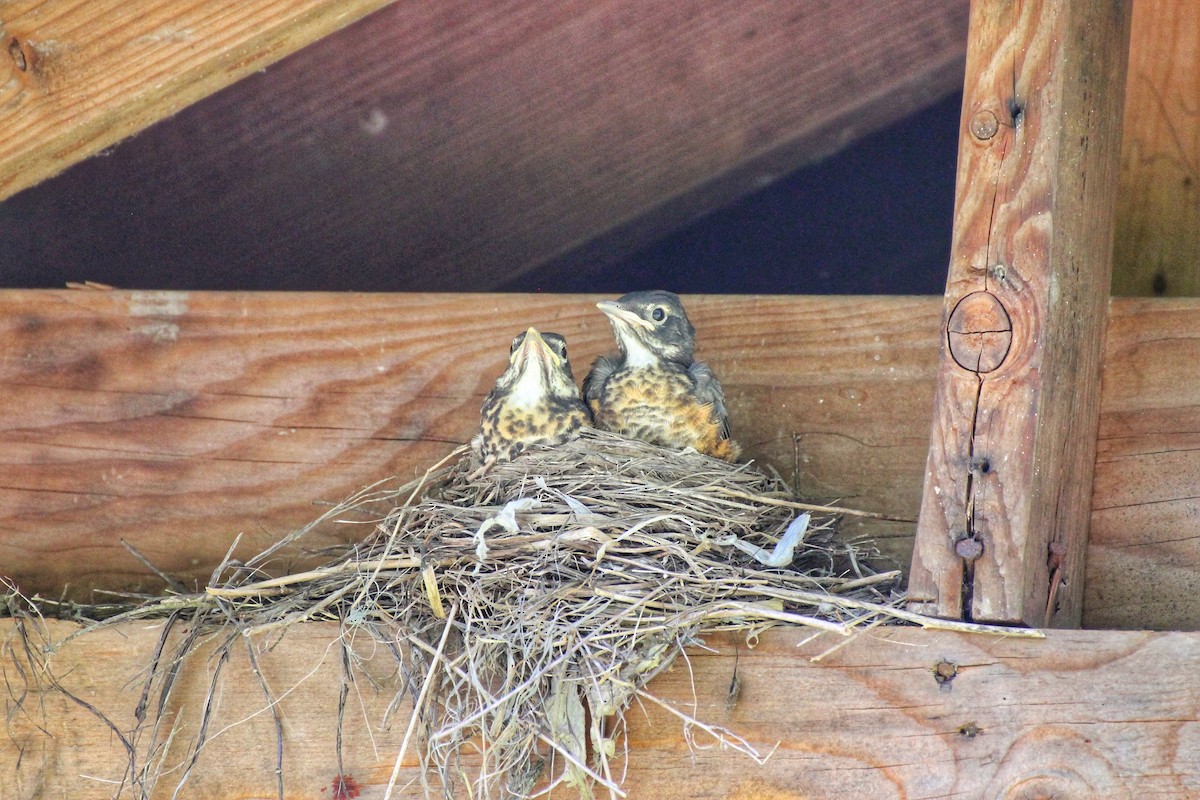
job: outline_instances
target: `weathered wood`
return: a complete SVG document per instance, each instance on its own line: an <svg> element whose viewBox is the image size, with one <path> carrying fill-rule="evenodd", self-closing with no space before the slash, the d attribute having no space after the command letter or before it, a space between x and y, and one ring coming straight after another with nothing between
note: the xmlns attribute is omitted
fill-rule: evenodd
<svg viewBox="0 0 1200 800"><path fill-rule="evenodd" d="M281 275L306 274L309 288L345 289L347 271L387 276L391 287L485 291L569 252L573 271L595 273L650 241L959 89L966 38L966 0L896 0L873 7L816 2L644 3L633 0L595 0L584 5L536 0L403 0L262 73L254 75L118 148L114 155L19 201L59 261L71 265L101 249L117 260L144 261L141 242L157 259L187 266L190 288L280 288ZM104 203L110 215L73 212L91 206L82 196ZM162 285L151 280L130 279L129 286Z"/></svg>
<svg viewBox="0 0 1200 800"><path fill-rule="evenodd" d="M4 136L0 138L0 199L32 185L230 83L387 4L390 0L252 0L216 3L205 0L65 0L9 0L0 7L0 105L4 110Z"/></svg>
<svg viewBox="0 0 1200 800"><path fill-rule="evenodd" d="M1059 2L991 3L978 0L972 6L951 262L945 298L946 331L935 403L933 431L910 584L914 606L928 613L1004 623L1077 626L1082 615L1083 573L1100 391L1100 368L1110 276L1111 239L1130 10L1128 3Z"/></svg>
<svg viewBox="0 0 1200 800"><path fill-rule="evenodd" d="M1200 538L1195 525L1200 513L1200 364L1200 303L1196 300L1113 300L1107 342L1087 566L1085 624L1091 627L1148 628L1186 630L1200 630L1200 598L1197 591L1200 568Z"/></svg>
<svg viewBox="0 0 1200 800"><path fill-rule="evenodd" d="M1117 204L1117 222L1113 259L1113 294L1200 296L1200 110L1195 99L1200 96L1200 17L1189 0L1139 0L1134 4Z"/></svg>
<svg viewBox="0 0 1200 800"><path fill-rule="evenodd" d="M705 722L726 727L772 757L761 767L692 730L698 750L689 751L680 721L649 702L629 714L630 763L625 786L631 798L1003 798L1052 797L1062 800L1195 797L1200 790L1200 706L1193 679L1200 666L1200 634L1052 631L1045 641L965 636L895 628L856 641L819 661L808 661L835 642L825 638L801 645L804 632L771 631L752 649L730 636L709 637L715 652L696 650L649 685L653 693ZM351 695L341 769L334 744L341 673L335 626L312 624L293 629L278 643L252 639L266 683L277 698L283 725L285 793L289 797L331 797L331 782L341 771L361 787L381 793L389 778L411 706L404 702L384 728L380 724L395 683L383 656L362 642L367 668L382 681L379 692L360 679ZM61 697L32 687L18 710L13 707L31 674L19 674L11 623L2 623L0 665L10 691L3 696L9 731L0 747L0 785L13 800L66 795L76 800L111 798L125 758L110 732L86 711ZM184 796L191 798L275 797L275 732L260 683L247 668L245 652L238 648L224 669L213 738L200 758ZM138 623L89 635L62 646L51 663L64 686L112 717L123 730L132 725L140 671L149 660L159 630ZM213 664L201 654L184 669L172 710L181 723L170 764L183 758L182 742L195 731L200 699L211 681ZM412 752L401 767L398 798L421 797ZM179 771L161 780L155 797L171 797ZM736 668L741 692L731 702L728 689ZM51 635L62 636L72 628L55 623ZM934 674L939 665L952 679L940 683Z"/></svg>
<svg viewBox="0 0 1200 800"><path fill-rule="evenodd" d="M56 595L69 583L77 597L94 588L150 589L160 586L119 544L126 539L163 569L203 581L239 532L246 553L313 519L321 510L313 501L338 501L361 486L392 475L408 481L473 433L483 397L503 367L511 335L531 324L566 335L579 378L596 355L615 349L609 325L593 305L597 297L506 295L335 295L0 291L0 461L0 565L28 591ZM928 299L778 298L694 297L686 302L699 331L700 355L712 361L725 384L736 435L751 455L797 475L804 493L913 519L926 431L906 423L929 416L929 379L935 359ZM900 537L894 555L906 558L912 525L892 522L869 527L876 534ZM341 526L313 539L316 546L363 535L361 528ZM848 530L869 532L855 519Z"/></svg>
<svg viewBox="0 0 1200 800"><path fill-rule="evenodd" d="M388 475L411 477L471 434L486 387L503 365L507 336L532 322L567 334L578 372L612 345L610 332L587 296L163 294L0 291L0 571L18 578L25 589L57 596L65 583L84 598L93 587L161 589L118 543L124 537L169 571L202 582L239 531L247 535L246 552L317 516L320 506ZM918 512L935 382L940 304L937 298L693 297L686 301L699 330L701 354L715 365L725 384L736 433L752 453L790 477L798 466L800 488L810 496L913 520ZM1200 302L1117 299L1111 305L1087 571L1084 623L1091 627L1195 630L1200 624L1195 582L1200 570L1200 539L1192 530L1200 509ZM911 552L913 524L847 519L842 530L872 537L901 564ZM325 530L313 543L327 544L361 535L359 528Z"/></svg>

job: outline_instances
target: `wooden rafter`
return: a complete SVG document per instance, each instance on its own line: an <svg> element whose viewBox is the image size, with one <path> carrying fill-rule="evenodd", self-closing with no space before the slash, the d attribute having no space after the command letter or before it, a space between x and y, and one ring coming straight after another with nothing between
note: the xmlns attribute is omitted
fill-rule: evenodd
<svg viewBox="0 0 1200 800"><path fill-rule="evenodd" d="M494 289L569 252L573 273L593 273L658 237L940 99L960 86L966 31L966 0L896 0L872 8L815 2L643 3L636 0L595 0L584 5L527 0L400 2L193 107L75 175L42 187L21 203L61 264L92 259L97 240L139 242L194 276L193 288L235 280L245 288L281 288L272 275L301 272L335 290L344 264L424 289ZM103 118L108 145L136 128L113 129L109 120L134 111L140 95L187 80L198 47L210 41L194 18L215 7L281 10L377 6L383 3L140 1L109 6L153 6L158 16L141 29L113 22L70 30L96 62L95 87L72 73L79 86L60 91ZM11 148L63 155L57 169L85 153L52 146L45 130L32 130ZM88 215L73 225L38 209L70 209L104 201L112 215ZM157 45L166 52L126 44L167 26L197 34ZM21 96L51 115L57 108L31 84ZM104 4L61 2L64 17ZM125 285L162 286L152 274ZM235 57L212 43L206 58ZM60 125L74 136L82 121L72 118ZM171 98L171 111L200 95Z"/></svg>
<svg viewBox="0 0 1200 800"><path fill-rule="evenodd" d="M201 0L11 0L0 5L0 106L3 110L4 137L0 137L0 199L58 173L71 164L96 153L160 119L387 4L392 0L246 0L242 2L212 2Z"/></svg>

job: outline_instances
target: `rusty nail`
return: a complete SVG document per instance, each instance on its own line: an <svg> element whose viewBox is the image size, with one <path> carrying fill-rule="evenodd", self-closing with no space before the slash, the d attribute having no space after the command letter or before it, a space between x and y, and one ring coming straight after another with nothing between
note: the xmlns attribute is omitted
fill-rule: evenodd
<svg viewBox="0 0 1200 800"><path fill-rule="evenodd" d="M977 559L982 555L983 549L983 545L981 541L976 538L969 537L958 540L955 544L955 552L959 557L969 561Z"/></svg>
<svg viewBox="0 0 1200 800"><path fill-rule="evenodd" d="M934 664L933 673L936 682L940 685L945 685L952 681L957 675L957 666L952 662L944 659Z"/></svg>
<svg viewBox="0 0 1200 800"><path fill-rule="evenodd" d="M993 112L986 110L981 110L972 117L969 128L975 137L981 140L987 140L993 137L997 133L999 125L997 118Z"/></svg>

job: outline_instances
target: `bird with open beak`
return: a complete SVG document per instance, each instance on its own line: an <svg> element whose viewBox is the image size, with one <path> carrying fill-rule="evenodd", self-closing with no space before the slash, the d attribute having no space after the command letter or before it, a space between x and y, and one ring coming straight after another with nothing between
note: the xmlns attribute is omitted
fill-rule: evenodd
<svg viewBox="0 0 1200 800"><path fill-rule="evenodd" d="M629 293L614 301L603 301L596 305L610 319L620 352L618 356L600 356L583 383L583 395L593 413L596 427L668 447L691 447L704 454L734 462L741 450L731 438L721 385L706 363L694 361L695 331L677 294L658 290Z"/></svg>
<svg viewBox="0 0 1200 800"><path fill-rule="evenodd" d="M531 327L514 338L510 350L509 363L482 405L480 431L471 443L485 464L510 460L534 445L557 445L577 437L582 426L590 424L590 413L577 388L568 360L565 338L555 333L541 333Z"/></svg>

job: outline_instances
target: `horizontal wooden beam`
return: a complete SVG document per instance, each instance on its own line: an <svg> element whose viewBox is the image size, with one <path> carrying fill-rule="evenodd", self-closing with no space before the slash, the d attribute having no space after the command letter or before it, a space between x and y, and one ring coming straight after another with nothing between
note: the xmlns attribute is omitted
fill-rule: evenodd
<svg viewBox="0 0 1200 800"><path fill-rule="evenodd" d="M3 291L0 302L0 566L26 590L57 596L68 584L78 598L97 588L158 591L161 587L120 545L125 539L167 571L202 582L239 532L247 554L309 520L357 488L393 474L407 480L472 434L482 398L504 363L509 335L531 324L566 334L579 375L595 355L613 349L611 332L589 296L265 294ZM776 467L807 495L914 521L919 507L937 365L941 298L799 297L689 297L686 302L698 329L700 355L713 363L725 385L735 433L753 457ZM1200 566L1200 541L1193 534L1200 470L1200 300L1113 300L1105 363L1083 624L1094 627L1196 629L1200 613L1193 589ZM886 553L907 566L915 523L846 519L844 532L872 537ZM359 528L332 528L312 540L325 545L362 535Z"/></svg>
<svg viewBox="0 0 1200 800"><path fill-rule="evenodd" d="M1200 705L1193 679L1200 667L1200 634L1052 630L1045 641L973 636L889 628L858 639L814 663L835 642L827 637L803 644L806 632L771 630L752 649L732 635L708 636L709 650L694 650L649 684L650 692L685 713L734 733L771 758L761 767L692 728L690 750L680 720L650 702L629 712L629 769L624 784L631 797L726 798L1054 797L1063 800L1130 797L1191 798L1200 790ZM335 746L341 663L335 625L305 623L278 640L251 639L264 680L276 697L284 735L283 776L286 797L337 797L330 788L339 774L368 794L387 786L412 705L405 701L385 726L381 724L395 687L389 658L363 641L364 667L380 684L357 680L347 708L341 764ZM0 783L14 800L66 795L76 800L111 799L126 758L108 729L86 709L45 688L26 662L11 621L0 624L0 670L8 688L0 704L7 721L6 739L0 747ZM276 726L241 645L222 670L216 716L184 796L196 799L275 796ZM127 730L132 724L143 670L158 638L156 626L138 622L86 635L59 647L50 664L63 685ZM183 668L170 709L178 727L169 765L182 760L214 672L204 649ZM415 751L410 750L399 772L397 798L421 798ZM170 797L180 775L178 768L161 779L156 797ZM58 622L47 633L57 640L75 628ZM735 673L740 691L729 695Z"/></svg>
<svg viewBox="0 0 1200 800"><path fill-rule="evenodd" d="M381 7L391 0L248 0L236 3L215 3L202 0L60 0L51 4L40 0L15 0L4 3L0 28L0 102L4 107L4 136L0 138L0 199L53 175L186 106Z"/></svg>

